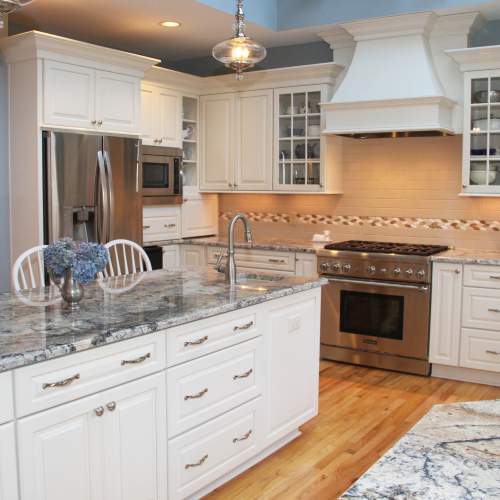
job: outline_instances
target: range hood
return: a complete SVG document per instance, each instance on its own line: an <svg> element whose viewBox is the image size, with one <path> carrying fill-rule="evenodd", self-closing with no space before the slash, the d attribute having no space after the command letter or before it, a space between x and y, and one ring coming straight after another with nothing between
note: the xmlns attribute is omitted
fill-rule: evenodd
<svg viewBox="0 0 500 500"><path fill-rule="evenodd" d="M332 32L319 34L332 46L335 61L346 65L346 70L330 102L322 104L325 120L324 134L349 135L355 137L450 134L459 133L461 127L462 77L457 66L445 54L445 49L466 47L468 34L477 14L470 13L441 16L428 12L354 22L342 24Z"/></svg>

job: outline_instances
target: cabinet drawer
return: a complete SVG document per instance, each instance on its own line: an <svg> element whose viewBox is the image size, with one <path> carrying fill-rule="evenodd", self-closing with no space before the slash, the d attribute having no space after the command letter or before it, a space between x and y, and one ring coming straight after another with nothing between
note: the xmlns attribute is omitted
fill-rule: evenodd
<svg viewBox="0 0 500 500"><path fill-rule="evenodd" d="M17 415L22 416L41 410L147 375L165 368L166 364L165 334L156 333L147 336L114 344L25 367L15 371L15 390Z"/></svg>
<svg viewBox="0 0 500 500"><path fill-rule="evenodd" d="M492 330L500 330L500 291L495 289L475 288L465 287L463 291L463 309L462 326L470 328L474 328Z"/></svg>
<svg viewBox="0 0 500 500"><path fill-rule="evenodd" d="M167 383L167 392L169 396L168 415L168 436L172 437L203 423L262 394L263 390L265 365L262 337L260 337L181 365L168 370Z"/></svg>
<svg viewBox="0 0 500 500"><path fill-rule="evenodd" d="M237 265L248 268L275 270L279 270L295 272L295 254L286 252L266 251L257 250L237 249L235 255ZM208 247L208 262L212 264L216 263L218 256L222 253L227 253L227 249L220 247Z"/></svg>
<svg viewBox="0 0 500 500"><path fill-rule="evenodd" d="M183 325L169 329L167 337L167 366L173 366L242 342L260 335L257 309L252 307L218 316Z"/></svg>
<svg viewBox="0 0 500 500"><path fill-rule="evenodd" d="M491 288L500 289L500 266L469 265L464 265L464 286Z"/></svg>
<svg viewBox="0 0 500 500"><path fill-rule="evenodd" d="M181 499L193 494L256 455L262 442L263 424L262 397L254 400L194 430L169 441L168 450L168 474L169 498Z"/></svg>
<svg viewBox="0 0 500 500"><path fill-rule="evenodd" d="M9 372L0 373L0 393L1 397L0 412L0 424L13 420L14 416L13 405L12 380L12 371L7 371Z"/></svg>
<svg viewBox="0 0 500 500"><path fill-rule="evenodd" d="M500 333L496 332L470 329L463 328L461 338L461 349L460 366L470 368L500 372Z"/></svg>
<svg viewBox="0 0 500 500"><path fill-rule="evenodd" d="M144 242L160 241L180 238L180 221L177 215L146 218L143 219L143 238Z"/></svg>

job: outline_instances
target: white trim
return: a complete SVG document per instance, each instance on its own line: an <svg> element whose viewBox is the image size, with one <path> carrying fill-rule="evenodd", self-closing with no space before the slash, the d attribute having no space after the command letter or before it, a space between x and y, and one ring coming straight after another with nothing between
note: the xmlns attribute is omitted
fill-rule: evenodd
<svg viewBox="0 0 500 500"><path fill-rule="evenodd" d="M442 378L461 381L495 386L500 388L500 373L491 372L475 369L454 367L436 364L432 364L432 377Z"/></svg>
<svg viewBox="0 0 500 500"><path fill-rule="evenodd" d="M494 46L479 47L471 48L446 50L445 53L459 64L460 71L470 71L500 69L500 45L496 45Z"/></svg>

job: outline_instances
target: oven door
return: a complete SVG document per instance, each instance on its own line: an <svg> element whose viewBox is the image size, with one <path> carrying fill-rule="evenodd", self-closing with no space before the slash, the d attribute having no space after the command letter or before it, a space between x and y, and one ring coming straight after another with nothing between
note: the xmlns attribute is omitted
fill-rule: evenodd
<svg viewBox="0 0 500 500"><path fill-rule="evenodd" d="M326 345L383 353L422 359L427 359L428 347L430 303L430 287L426 285L419 285L337 278L329 278L329 284L323 288L322 301L321 342Z"/></svg>
<svg viewBox="0 0 500 500"><path fill-rule="evenodd" d="M175 186L174 179L174 158L165 156L143 155L142 160L142 179L143 187L142 192L144 196L164 196L173 195Z"/></svg>

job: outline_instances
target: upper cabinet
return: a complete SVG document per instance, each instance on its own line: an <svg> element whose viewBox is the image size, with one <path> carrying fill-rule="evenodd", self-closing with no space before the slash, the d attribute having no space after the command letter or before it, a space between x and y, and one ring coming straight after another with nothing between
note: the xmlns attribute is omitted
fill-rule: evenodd
<svg viewBox="0 0 500 500"><path fill-rule="evenodd" d="M466 195L500 196L500 46L447 50L447 54L457 62L464 74L464 113L463 136L463 173L462 192Z"/></svg>
<svg viewBox="0 0 500 500"><path fill-rule="evenodd" d="M148 82L144 82L141 86L141 133L143 145L157 145L169 147L182 147L181 128L182 102L182 96L176 91L160 86L152 84Z"/></svg>
<svg viewBox="0 0 500 500"><path fill-rule="evenodd" d="M43 123L48 126L52 125L109 132L137 133L139 129L140 101L140 78L106 71L102 71L83 66L48 60L44 60L43 97Z"/></svg>

